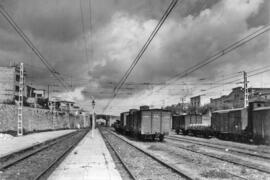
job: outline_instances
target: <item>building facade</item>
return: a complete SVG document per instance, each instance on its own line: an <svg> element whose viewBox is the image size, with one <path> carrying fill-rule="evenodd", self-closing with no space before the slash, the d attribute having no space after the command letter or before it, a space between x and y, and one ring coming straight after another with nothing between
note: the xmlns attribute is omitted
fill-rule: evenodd
<svg viewBox="0 0 270 180"><path fill-rule="evenodd" d="M12 67L0 67L0 103L5 103L12 102L14 101L17 96L18 98L19 88L20 74L19 67L15 66L10 66Z"/></svg>
<svg viewBox="0 0 270 180"><path fill-rule="evenodd" d="M201 105L201 96L194 96L196 97L191 97L190 99L190 103L192 107L199 108Z"/></svg>
<svg viewBox="0 0 270 180"><path fill-rule="evenodd" d="M227 95L221 96L220 98L210 99L210 102L213 108L217 110L224 109L240 108L244 106L244 88L240 87L237 87L232 89L232 92ZM252 101L254 100L258 100L263 98L266 100L270 100L268 94L270 94L270 88L249 88L248 91L248 99Z"/></svg>
<svg viewBox="0 0 270 180"><path fill-rule="evenodd" d="M208 103L209 103L209 99L204 95L206 94L195 96L190 98L190 105L195 108L198 108Z"/></svg>
<svg viewBox="0 0 270 180"><path fill-rule="evenodd" d="M15 103L16 100L18 100L19 91L20 71L20 67L15 65L14 66L2 67L0 67L0 103ZM36 103L37 99L44 99L45 97L45 90L35 88L26 84L25 77L24 79L24 85L23 90L24 102L26 102L30 105Z"/></svg>

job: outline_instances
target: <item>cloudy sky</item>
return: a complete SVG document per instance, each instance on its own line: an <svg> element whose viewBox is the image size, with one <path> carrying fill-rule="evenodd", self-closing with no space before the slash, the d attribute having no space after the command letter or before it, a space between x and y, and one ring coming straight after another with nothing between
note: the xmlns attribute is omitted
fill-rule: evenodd
<svg viewBox="0 0 270 180"><path fill-rule="evenodd" d="M90 96L95 96L97 103L97 111L101 112L112 96L113 88L121 78L132 62L169 5L171 0L91 0L91 12L89 6L89 0L2 0L0 3L36 46L47 60L61 75L70 86L71 91L65 91L52 76L33 52L26 45L21 38L11 27L3 17L0 18L0 65L5 66L15 62L24 62L27 72L27 82L41 88L47 88L49 84L51 90L59 96L77 101L82 106L86 109L90 109ZM270 87L270 70L269 31L263 34L244 45L202 68L181 79L170 81L170 85L157 85L166 81L175 75L200 62L251 33L269 24L270 1L266 0L185 0L178 3L127 80L126 84L105 112L115 114L143 104L159 107L177 103L184 97L187 102L191 96L203 94L208 98L213 98L229 93L232 87L240 86L242 75L240 71L247 71L249 76L249 87Z"/></svg>

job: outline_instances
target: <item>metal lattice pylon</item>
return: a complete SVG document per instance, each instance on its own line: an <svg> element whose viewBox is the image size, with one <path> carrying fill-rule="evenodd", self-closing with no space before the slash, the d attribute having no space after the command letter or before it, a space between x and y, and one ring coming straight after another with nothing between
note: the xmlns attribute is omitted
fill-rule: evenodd
<svg viewBox="0 0 270 180"><path fill-rule="evenodd" d="M53 129L57 128L56 127L56 109L55 104L56 106L55 101L52 101L52 111L53 115L52 120Z"/></svg>
<svg viewBox="0 0 270 180"><path fill-rule="evenodd" d="M248 87L247 74L244 70L243 72L244 78L244 108L246 108L247 107L249 102L248 97L249 96Z"/></svg>
<svg viewBox="0 0 270 180"><path fill-rule="evenodd" d="M18 121L17 130L17 134L18 136L22 136L23 134L23 117L22 113L23 103L23 98L24 76L24 72L23 63L20 63L20 75L19 86L18 103L18 115L17 119Z"/></svg>
<svg viewBox="0 0 270 180"><path fill-rule="evenodd" d="M85 129L86 125L86 115L87 114L83 113L83 123L85 125L83 125Z"/></svg>

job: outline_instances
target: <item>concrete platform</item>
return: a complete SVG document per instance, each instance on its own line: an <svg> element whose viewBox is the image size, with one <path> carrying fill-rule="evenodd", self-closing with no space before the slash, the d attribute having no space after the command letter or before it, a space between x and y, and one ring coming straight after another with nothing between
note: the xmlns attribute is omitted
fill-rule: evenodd
<svg viewBox="0 0 270 180"><path fill-rule="evenodd" d="M51 180L75 180L73 179L80 180L120 180L122 179L119 173L116 168L113 160L98 130L94 130L94 139L91 135L91 130L78 145L66 158L59 166L51 175L48 179Z"/></svg>
<svg viewBox="0 0 270 180"><path fill-rule="evenodd" d="M61 130L57 131L53 131L36 133L18 137L6 136L1 136L0 139L0 158L4 156L29 147L33 146L33 145L41 143L51 139L53 139L72 132L76 130Z"/></svg>

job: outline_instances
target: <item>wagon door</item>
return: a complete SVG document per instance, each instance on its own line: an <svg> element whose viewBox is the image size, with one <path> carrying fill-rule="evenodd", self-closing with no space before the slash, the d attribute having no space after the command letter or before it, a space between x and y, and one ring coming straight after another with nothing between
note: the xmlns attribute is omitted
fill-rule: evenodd
<svg viewBox="0 0 270 180"><path fill-rule="evenodd" d="M242 116L242 111L240 110L235 112L234 111L234 116L231 129L232 129L231 132L235 134L240 134L241 132L242 121L243 121L245 117Z"/></svg>
<svg viewBox="0 0 270 180"><path fill-rule="evenodd" d="M188 127L191 123L191 119L190 115L186 115L184 117L185 119L185 123L184 124L185 128L183 129L187 130Z"/></svg>
<svg viewBox="0 0 270 180"><path fill-rule="evenodd" d="M160 133L161 119L161 112L159 111L152 111L152 134L156 133Z"/></svg>
<svg viewBox="0 0 270 180"><path fill-rule="evenodd" d="M141 124L140 122L141 128L141 134L151 134L151 112L149 111L141 111Z"/></svg>
<svg viewBox="0 0 270 180"><path fill-rule="evenodd" d="M221 128L221 132L227 133L228 131L228 126L229 118L228 113L223 113L222 115Z"/></svg>
<svg viewBox="0 0 270 180"><path fill-rule="evenodd" d="M127 118L128 113L124 113L123 116L123 126L125 127L126 126Z"/></svg>
<svg viewBox="0 0 270 180"><path fill-rule="evenodd" d="M170 130L171 118L171 113L169 112L163 111L162 114L162 118L161 129L161 133L169 134Z"/></svg>
<svg viewBox="0 0 270 180"><path fill-rule="evenodd" d="M185 129L185 125L186 125L185 121L185 117L186 116L183 115L179 116L179 125L180 129Z"/></svg>
<svg viewBox="0 0 270 180"><path fill-rule="evenodd" d="M216 118L218 118L218 114L216 113L212 113L211 120L210 124L211 122L211 126L214 131L217 131L217 123L218 119Z"/></svg>
<svg viewBox="0 0 270 180"><path fill-rule="evenodd" d="M173 116L172 119L172 129L176 130L177 129L179 128L178 117L179 116Z"/></svg>

